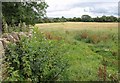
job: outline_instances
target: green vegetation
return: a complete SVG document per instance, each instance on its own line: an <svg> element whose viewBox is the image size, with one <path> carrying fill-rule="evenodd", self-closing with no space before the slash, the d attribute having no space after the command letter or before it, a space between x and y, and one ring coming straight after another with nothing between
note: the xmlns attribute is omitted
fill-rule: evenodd
<svg viewBox="0 0 120 83"><path fill-rule="evenodd" d="M66 81L114 81L114 82L118 81L118 32L117 28L118 26L117 22L120 22L120 18L112 16L105 16L92 18L92 17L88 15L84 15L80 17L66 18L63 16L60 18L51 18L45 17L46 9L48 6L44 0L40 0L39 2L13 2L15 3L7 2L2 2L2 33L7 33L2 37L0 41L3 46L5 46L5 54L3 58L4 59L3 64L3 71L2 73L3 81L30 81L34 82L47 81L61 81L59 80ZM19 33L15 34L14 32L21 32L20 36ZM12 35L6 34L13 32ZM44 23L42 24L35 24L37 23ZM60 23L54 23L58 21ZM22 34L25 36L21 36Z"/></svg>
<svg viewBox="0 0 120 83"><path fill-rule="evenodd" d="M116 23L116 28L113 23L112 26L107 24L107 28L106 25L106 24L99 23L101 24L94 23L88 24L90 23L82 23L86 25L84 26L78 26L83 24L81 23L55 23L53 24L45 24L37 25L40 29L42 32L47 33L52 36L57 36L62 37L67 44L68 42L68 53L65 57L68 61L69 66L62 74L59 78L58 80L66 80L85 81L99 81L97 80L104 81L102 80L111 81L117 81L118 79L118 38L117 25ZM95 26L99 26L95 28L94 28ZM76 27L77 25L77 28L73 28ZM89 29L88 27L89 24Z"/></svg>
<svg viewBox="0 0 120 83"><path fill-rule="evenodd" d="M39 28L34 28L31 38L27 38L23 36L19 37L21 38L19 42L15 43L10 43L5 50L5 58L4 63L6 68L3 72L3 76L5 81L57 81L61 81L59 80L66 81L114 81L114 82L118 81L118 36L117 23L86 23L50 23L52 24L46 23L48 24L39 24L35 25Z"/></svg>
<svg viewBox="0 0 120 83"><path fill-rule="evenodd" d="M19 24L24 23L28 26L28 25L32 25L36 24L36 22L45 16L46 10L46 9L48 6L44 0L42 0L38 2L34 1L36 2L32 1L33 2L29 1L24 0L24 2L2 2L2 24L3 22L2 27L2 33L8 32L12 32L8 29L13 27L13 31L17 31L16 30L17 27L17 30L22 31L23 31L19 25ZM7 26L9 27L6 27Z"/></svg>
<svg viewBox="0 0 120 83"><path fill-rule="evenodd" d="M43 18L43 20L37 22L40 23L48 23L61 22L120 22L120 18L118 18L114 16L108 16L94 17L94 18L88 15L83 15L80 17L66 18L63 16L60 18L46 18L48 17Z"/></svg>
<svg viewBox="0 0 120 83"><path fill-rule="evenodd" d="M24 2L20 3L16 2L13 3L9 2L3 2L2 5L2 23L3 23L2 25L3 29L2 27L2 32L4 33L8 32L9 33L12 31L23 31L27 30L28 32L29 25L35 25L37 23L47 23L64 22L119 22L120 20L120 18L119 18L112 16L105 16L92 18L91 16L87 15L83 15L80 17L66 18L63 16L60 18L50 18L46 17L46 10L48 6L44 0L40 0L42 1L39 1L39 3L35 2ZM25 25L27 29L22 29L22 24L24 24Z"/></svg>
<svg viewBox="0 0 120 83"><path fill-rule="evenodd" d="M48 6L45 2L45 1L42 0L38 2L26 2L28 1L22 2L17 3L19 2L11 2L13 3L9 2L3 2L2 5L2 13L3 17L9 26L10 25L16 25L21 22L23 23L24 21L27 25L31 24L35 24L37 19L41 19L45 15L46 11L45 11Z"/></svg>
<svg viewBox="0 0 120 83"><path fill-rule="evenodd" d="M67 52L67 47L63 40L59 41L55 40L49 40L44 37L44 34L40 33L40 31L36 28L34 28L33 34L31 38L21 37L21 39L18 43L14 44L13 43L9 44L5 51L5 57L4 64L6 64L6 70L2 73L6 72L6 73L2 75L6 75L7 76L3 76L5 81L36 81L34 82L40 81L57 80L58 78L61 74L68 66L68 62L64 57L66 56Z"/></svg>

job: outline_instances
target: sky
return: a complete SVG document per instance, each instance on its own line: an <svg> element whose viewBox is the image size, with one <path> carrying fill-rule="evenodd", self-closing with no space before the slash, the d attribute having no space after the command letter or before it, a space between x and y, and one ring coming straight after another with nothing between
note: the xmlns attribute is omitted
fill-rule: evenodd
<svg viewBox="0 0 120 83"><path fill-rule="evenodd" d="M61 17L63 16L67 18L74 17L81 17L82 15L86 15L86 14L91 16L94 17L106 15L106 16L110 16L112 15L117 17L118 15L118 4L119 0L45 0L46 2L49 6L47 9L47 17Z"/></svg>

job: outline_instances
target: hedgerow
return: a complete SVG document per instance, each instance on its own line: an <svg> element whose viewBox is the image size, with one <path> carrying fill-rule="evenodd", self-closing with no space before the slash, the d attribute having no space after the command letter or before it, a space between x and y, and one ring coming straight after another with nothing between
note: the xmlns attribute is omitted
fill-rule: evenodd
<svg viewBox="0 0 120 83"><path fill-rule="evenodd" d="M15 44L12 43L8 45L5 51L5 58L4 62L8 64L8 67L6 68L7 72L6 71L7 77L3 80L10 81L47 81L56 80L58 79L60 74L64 71L67 66L68 66L67 61L64 57L66 53L67 53L65 44L63 40L57 41L59 40L50 40L46 39L40 31L36 28L34 28L33 33L31 38L29 38L22 36L20 40L20 41Z"/></svg>

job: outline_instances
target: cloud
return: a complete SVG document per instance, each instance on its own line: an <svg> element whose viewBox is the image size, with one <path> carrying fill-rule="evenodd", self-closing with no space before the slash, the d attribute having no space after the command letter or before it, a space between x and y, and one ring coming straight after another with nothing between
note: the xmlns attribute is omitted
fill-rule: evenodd
<svg viewBox="0 0 120 83"><path fill-rule="evenodd" d="M117 16L118 14L118 0L113 0L115 1L111 0L107 1L103 0L90 0L92 1L88 0L90 1L86 0L82 1L78 0L46 0L46 2L47 2L49 6L47 10L47 16L50 17L63 17L61 16L70 17L79 17L84 14L87 14L92 16L93 17L105 15L112 15Z"/></svg>
<svg viewBox="0 0 120 83"><path fill-rule="evenodd" d="M113 2L105 2L107 3L99 2L94 2L90 3L84 3L84 6L83 6L82 5L78 7L82 7L84 8L84 12L87 12L95 14L108 15L112 15L117 16L118 14L118 5L117 4L119 3Z"/></svg>

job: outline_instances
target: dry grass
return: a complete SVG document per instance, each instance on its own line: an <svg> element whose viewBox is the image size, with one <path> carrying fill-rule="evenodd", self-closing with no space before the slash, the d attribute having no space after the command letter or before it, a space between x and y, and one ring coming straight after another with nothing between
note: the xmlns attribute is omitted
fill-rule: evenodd
<svg viewBox="0 0 120 83"><path fill-rule="evenodd" d="M109 30L113 30L114 28L118 28L118 23L104 23L90 22L67 22L63 23L48 23L40 24L36 24L36 26L42 29L46 29L44 28L51 29L59 29L57 28L64 30L64 29L67 30L67 29L71 30L69 29L74 30L79 30L77 29L81 30L86 29L90 30L88 29L97 30L102 30L100 29L104 30L103 29L105 30L109 28Z"/></svg>
<svg viewBox="0 0 120 83"><path fill-rule="evenodd" d="M64 39L62 37L58 36L53 36L53 34L49 32L44 32L45 37L50 40L59 40L57 41Z"/></svg>

